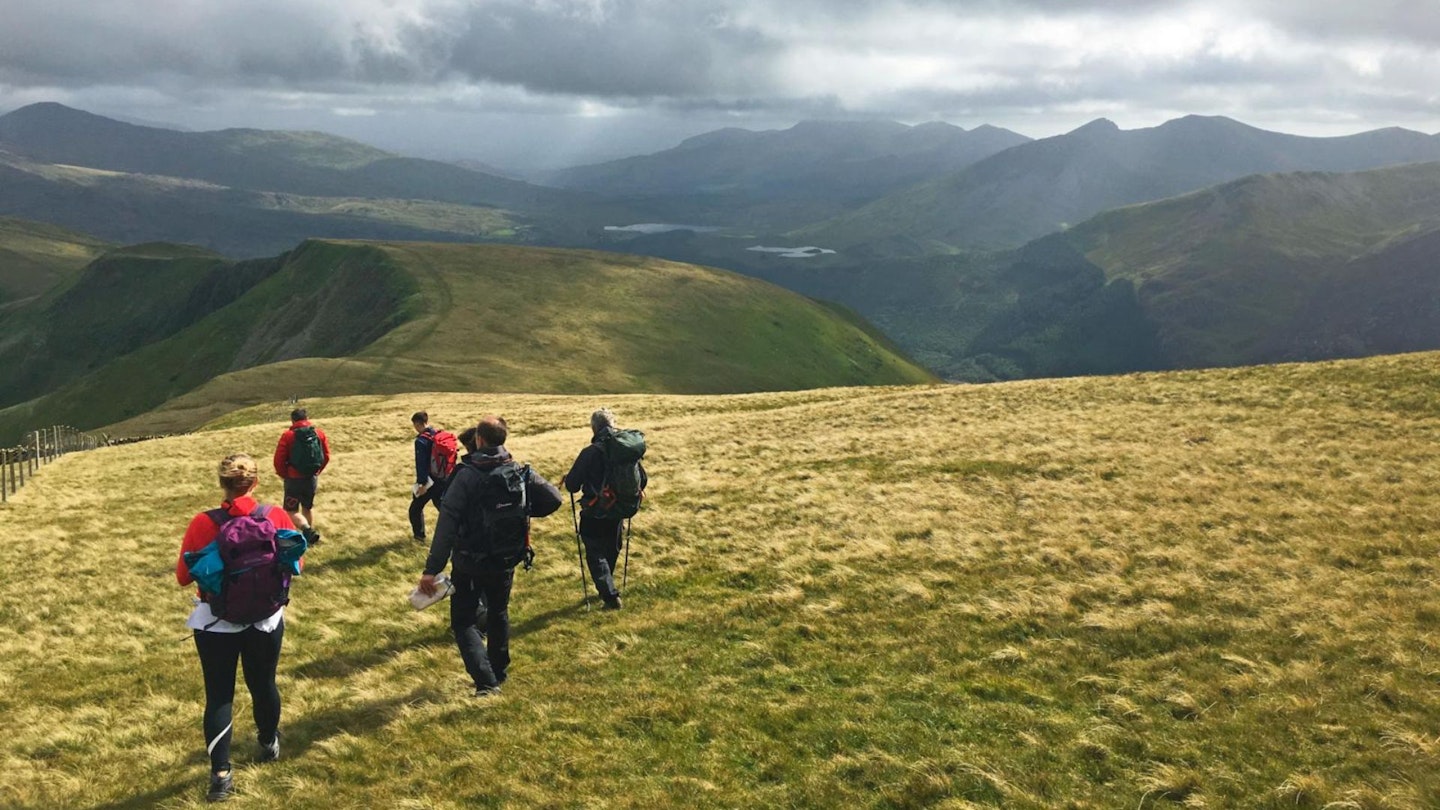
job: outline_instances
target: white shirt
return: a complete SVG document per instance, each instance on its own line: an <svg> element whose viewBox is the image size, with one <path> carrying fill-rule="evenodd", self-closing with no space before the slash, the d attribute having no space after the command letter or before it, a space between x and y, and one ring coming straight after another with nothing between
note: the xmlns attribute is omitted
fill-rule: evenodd
<svg viewBox="0 0 1440 810"><path fill-rule="evenodd" d="M208 632L225 633L239 633L252 626L262 632L272 632L279 627L284 615L283 606L270 616L254 624L238 624L216 618L207 602L199 601L187 620L186 625L190 629Z"/></svg>

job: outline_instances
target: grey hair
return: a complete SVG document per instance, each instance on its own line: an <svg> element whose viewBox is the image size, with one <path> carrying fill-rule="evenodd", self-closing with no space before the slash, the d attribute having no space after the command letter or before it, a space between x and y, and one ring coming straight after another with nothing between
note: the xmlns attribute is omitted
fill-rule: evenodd
<svg viewBox="0 0 1440 810"><path fill-rule="evenodd" d="M608 408L602 408L593 412L590 419L592 431L597 433L604 428L615 428L616 424L615 414Z"/></svg>

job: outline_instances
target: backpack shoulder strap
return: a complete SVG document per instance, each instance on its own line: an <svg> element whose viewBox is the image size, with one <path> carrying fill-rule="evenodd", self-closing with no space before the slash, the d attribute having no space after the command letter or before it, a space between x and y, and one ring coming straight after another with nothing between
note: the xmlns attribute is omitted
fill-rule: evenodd
<svg viewBox="0 0 1440 810"><path fill-rule="evenodd" d="M209 510L205 513L217 527L222 527L231 517L227 509L220 508Z"/></svg>
<svg viewBox="0 0 1440 810"><path fill-rule="evenodd" d="M250 516L258 520L267 520L273 507L266 504L259 504L250 514Z"/></svg>

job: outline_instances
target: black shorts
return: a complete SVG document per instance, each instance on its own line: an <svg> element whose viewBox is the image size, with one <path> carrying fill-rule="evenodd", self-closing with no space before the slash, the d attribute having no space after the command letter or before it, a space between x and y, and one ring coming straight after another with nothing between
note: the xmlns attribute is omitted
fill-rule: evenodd
<svg viewBox="0 0 1440 810"><path fill-rule="evenodd" d="M317 476L311 476L300 478L284 478L284 499L283 508L288 512L293 512L302 507L306 509L313 509L315 496L317 488Z"/></svg>

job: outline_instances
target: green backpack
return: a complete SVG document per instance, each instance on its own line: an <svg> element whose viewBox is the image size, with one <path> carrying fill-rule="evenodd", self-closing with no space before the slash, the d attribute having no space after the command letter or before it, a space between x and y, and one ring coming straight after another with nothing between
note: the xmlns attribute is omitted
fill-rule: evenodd
<svg viewBox="0 0 1440 810"><path fill-rule="evenodd" d="M304 426L293 429L294 438L290 451L289 464L303 475L315 475L320 470L324 463L324 452L316 430L313 426Z"/></svg>
<svg viewBox="0 0 1440 810"><path fill-rule="evenodd" d="M605 458L605 473L601 491L585 503L585 514L590 517L604 519L629 518L637 514L643 495L641 483L640 462L647 449L643 431L626 429L612 432L599 442Z"/></svg>

